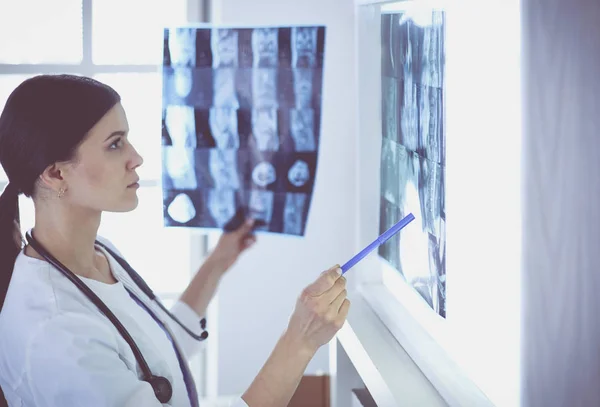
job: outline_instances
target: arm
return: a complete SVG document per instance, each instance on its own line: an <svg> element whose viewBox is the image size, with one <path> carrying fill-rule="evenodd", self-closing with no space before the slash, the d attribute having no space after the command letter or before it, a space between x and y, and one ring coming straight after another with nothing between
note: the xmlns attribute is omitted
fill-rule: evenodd
<svg viewBox="0 0 600 407"><path fill-rule="evenodd" d="M215 256L212 253L202 265L180 297L180 300L186 304L197 314L201 316L205 315L208 305L213 298L220 281L227 268L225 263Z"/></svg>
<svg viewBox="0 0 600 407"><path fill-rule="evenodd" d="M242 252L251 246L255 242L255 238L252 233L253 220L248 220L235 231L224 233L221 237L216 247L198 271L180 298L180 300L186 304L199 315L205 315L208 305L214 296L219 283L222 277L229 268L235 263Z"/></svg>
<svg viewBox="0 0 600 407"><path fill-rule="evenodd" d="M313 357L315 352L305 347L296 339L285 333L279 340L270 356L247 391L246 391L242 398L247 402L249 406L287 406L291 398L295 392L299 383L308 364Z"/></svg>
<svg viewBox="0 0 600 407"><path fill-rule="evenodd" d="M307 366L319 347L329 342L345 322L350 304L346 297L345 278L341 277L341 269L337 266L325 272L312 284L305 289L298 300L287 329L278 342L271 355L255 379L242 398L251 407L280 407L287 406L296 390L298 385Z"/></svg>
<svg viewBox="0 0 600 407"><path fill-rule="evenodd" d="M250 247L255 241L252 231L253 222L249 221L232 232L223 233L215 249L202 265L171 311L190 329L200 334L198 322L206 314L206 310L216 291L221 279L225 273L233 264L244 250ZM191 337L180 327L169 319L168 321L178 342L188 358L192 357L199 348L200 342Z"/></svg>
<svg viewBox="0 0 600 407"><path fill-rule="evenodd" d="M213 297L223 273L223 267L217 264L213 265L211 257L209 257L192 280L178 301L171 307L170 311L189 329L199 335L201 335L200 322L206 311L208 304ZM201 347L202 343L193 338L171 319L167 317L166 321L169 325L178 343L188 359L194 356Z"/></svg>
<svg viewBox="0 0 600 407"><path fill-rule="evenodd" d="M59 406L116 407L129 406L139 406L158 407L163 406L155 397L151 386L137 377L119 356L117 343L113 333L108 327L87 317L70 315L55 317L44 324L30 343L27 349L28 355L28 362L25 379L30 389L34 405L42 407Z"/></svg>

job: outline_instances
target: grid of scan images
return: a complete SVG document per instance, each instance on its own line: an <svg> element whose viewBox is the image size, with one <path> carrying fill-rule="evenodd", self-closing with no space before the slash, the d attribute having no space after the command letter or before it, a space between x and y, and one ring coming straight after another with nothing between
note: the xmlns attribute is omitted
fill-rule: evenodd
<svg viewBox="0 0 600 407"><path fill-rule="evenodd" d="M163 169L163 197L165 225L204 228L224 228L241 214L263 221L258 231L300 236L304 236L314 185L320 136L322 79L325 38L325 26L313 26L232 28L228 27L167 27L164 32L162 161Z"/></svg>
<svg viewBox="0 0 600 407"><path fill-rule="evenodd" d="M445 146L444 115L444 76L445 54L444 42L445 22L444 11L418 9L382 15L382 126L380 231L384 231L411 212L415 215L415 221L379 248L379 253L389 264L400 272L408 284L414 288L436 313L445 318L446 313L445 226Z"/></svg>

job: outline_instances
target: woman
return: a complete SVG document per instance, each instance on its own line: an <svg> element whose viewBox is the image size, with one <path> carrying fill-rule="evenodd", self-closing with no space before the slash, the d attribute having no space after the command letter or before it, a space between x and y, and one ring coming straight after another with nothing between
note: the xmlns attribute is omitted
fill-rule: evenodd
<svg viewBox="0 0 600 407"><path fill-rule="evenodd" d="M0 384L10 406L196 406L197 402L194 385L185 360L193 355L200 339L206 338L197 326L223 274L254 241L251 221L221 237L215 249L202 266L171 311L176 319L171 319L130 276L127 266L117 249L97 234L102 211L122 212L134 210L138 202L136 170L143 162L127 138L128 124L119 96L113 89L92 79L67 75L42 75L25 81L11 93L0 119L0 161L10 181L0 198L0 300L3 304L0 314ZM308 363L319 347L328 342L343 324L349 308L344 281L337 266L325 272L301 293L287 327L265 365L235 406L287 406ZM18 197L21 193L33 199L35 207L35 225L24 248L18 228ZM113 313L139 350L139 355L117 325L108 318ZM108 308L107 312L90 299L94 295ZM70 281L67 271L74 273Z"/></svg>

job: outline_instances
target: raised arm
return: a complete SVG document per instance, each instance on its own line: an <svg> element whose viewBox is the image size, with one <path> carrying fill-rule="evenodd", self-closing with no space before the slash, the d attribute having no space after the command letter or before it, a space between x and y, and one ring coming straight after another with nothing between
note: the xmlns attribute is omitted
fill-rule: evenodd
<svg viewBox="0 0 600 407"><path fill-rule="evenodd" d="M221 279L224 274L235 262L243 251L250 247L255 242L255 238L252 234L253 221L249 220L235 231L224 233L219 240L217 246L202 265L182 295L180 299L188 305L199 315L204 315L209 304L215 293Z"/></svg>
<svg viewBox="0 0 600 407"><path fill-rule="evenodd" d="M346 296L346 283L345 278L341 276L341 270L338 265L321 274L316 281L304 289L297 301L296 306L286 330L279 340L267 361L251 385L242 397L249 407L282 407L287 406L297 387L309 362L321 346L329 342L345 322L350 304Z"/></svg>

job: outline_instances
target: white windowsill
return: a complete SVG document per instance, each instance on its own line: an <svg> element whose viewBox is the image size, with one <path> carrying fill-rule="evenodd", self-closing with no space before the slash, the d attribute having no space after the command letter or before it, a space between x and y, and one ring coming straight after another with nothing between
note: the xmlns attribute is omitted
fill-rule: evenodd
<svg viewBox="0 0 600 407"><path fill-rule="evenodd" d="M338 339L358 373L379 406L422 405L430 407L443 406L494 406L489 400L408 313L400 303L394 309L389 306L392 301L397 302L383 285L375 283L361 286L360 291L351 294L352 305L347 322L338 334Z"/></svg>
<svg viewBox="0 0 600 407"><path fill-rule="evenodd" d="M378 406L419 405L434 407L446 405L433 386L379 318L360 293L356 292L350 295L351 307L346 324L338 333L337 338L347 354L359 375L376 402Z"/></svg>

